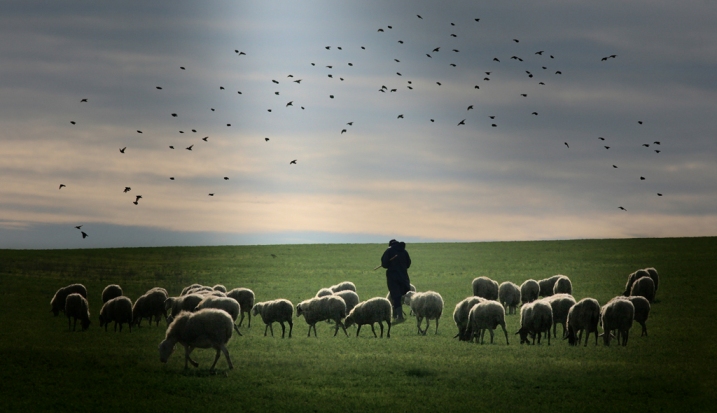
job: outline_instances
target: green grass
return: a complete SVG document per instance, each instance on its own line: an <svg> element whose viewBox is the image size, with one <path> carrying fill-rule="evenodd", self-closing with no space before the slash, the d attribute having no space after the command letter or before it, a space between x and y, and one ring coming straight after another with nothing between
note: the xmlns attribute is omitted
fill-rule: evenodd
<svg viewBox="0 0 717 413"><path fill-rule="evenodd" d="M441 292L446 304L438 335L417 336L414 318L391 329L391 339L374 339L369 329L363 329L361 337L332 336L332 325L319 323L318 338L306 338L308 328L302 318L296 319L292 339L271 338L263 336L264 326L258 318L228 345L236 369L229 371L222 356L215 375L208 371L214 352L200 349L194 353L201 367L185 371L182 352L179 348L166 365L159 362L157 347L164 336L165 324L116 333L99 328L100 293L107 284L118 283L133 300L153 286L163 286L176 296L183 286L196 282L254 289L258 301L285 297L295 304L314 295L318 289L347 279L354 282L362 299L387 294L383 271L372 271L385 247L381 245L308 245L32 251L0 250L0 404L2 411L197 411L211 409L253 412L273 410L298 412L375 411L605 411L711 411L715 401L717 354L714 311L717 269L717 238L590 240L532 242L408 244L413 263L410 280L420 289ZM456 303L471 294L471 280L479 275L519 284L527 278L539 279L560 273L572 278L575 298L594 297L602 304L622 292L628 273L651 265L657 268L662 280L648 324L650 337L639 337L639 325L632 330L628 347L569 347L566 341L554 340L550 346L521 346L517 337L518 315L507 316L510 344L506 346L501 332L492 346L464 343L451 338L457 333L451 315ZM77 281L87 286L93 324L87 332L68 333L65 316L52 317L49 302L56 289Z"/></svg>

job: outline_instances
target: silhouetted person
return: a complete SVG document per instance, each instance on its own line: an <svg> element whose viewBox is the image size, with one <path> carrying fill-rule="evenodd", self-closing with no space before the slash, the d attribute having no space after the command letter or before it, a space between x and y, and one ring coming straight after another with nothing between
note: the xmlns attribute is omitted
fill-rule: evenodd
<svg viewBox="0 0 717 413"><path fill-rule="evenodd" d="M401 298L410 290L410 281L407 270L411 264L411 260L409 255L405 248L405 243L392 239L389 243L389 247L386 249L381 258L381 266L386 269L386 274L387 284L393 309L394 322L399 323L405 321L402 310Z"/></svg>

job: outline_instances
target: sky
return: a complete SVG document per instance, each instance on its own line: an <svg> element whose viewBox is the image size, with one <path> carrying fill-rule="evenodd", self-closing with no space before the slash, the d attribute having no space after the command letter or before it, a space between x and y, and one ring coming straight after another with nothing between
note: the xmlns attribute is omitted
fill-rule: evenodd
<svg viewBox="0 0 717 413"><path fill-rule="evenodd" d="M274 1L60 1L4 1L0 7L0 248L92 248L141 246L385 242L392 238L413 242L449 242L608 238L717 236L717 4L709 1Z"/></svg>

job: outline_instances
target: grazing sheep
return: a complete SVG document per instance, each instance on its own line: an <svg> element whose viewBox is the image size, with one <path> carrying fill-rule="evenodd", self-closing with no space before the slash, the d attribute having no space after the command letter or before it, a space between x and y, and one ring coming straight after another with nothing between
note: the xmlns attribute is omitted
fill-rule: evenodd
<svg viewBox="0 0 717 413"><path fill-rule="evenodd" d="M273 334L272 322L280 322L282 329L282 338L284 338L285 330L284 321L290 325L289 338L291 338L293 327L293 305L290 300L282 299L277 299L275 300L257 303L253 306L252 313L255 317L259 313L263 321L266 325L264 335L266 337L267 329L271 330L272 338Z"/></svg>
<svg viewBox="0 0 717 413"><path fill-rule="evenodd" d="M109 323L114 321L114 331L117 332L117 326L119 323L120 333L124 323L128 323L130 331L131 332L133 317L133 308L131 300L127 297L123 296L119 296L111 299L104 303L99 315L100 327L104 326L106 331Z"/></svg>
<svg viewBox="0 0 717 413"><path fill-rule="evenodd" d="M417 323L418 333L425 336L430 324L429 319L436 319L436 325L435 334L437 334L439 320L442 314L444 302L440 294L434 291L420 292L409 292L402 297L403 304L409 305L412 311L416 315ZM426 328L422 331L421 324L424 317L426 320Z"/></svg>
<svg viewBox="0 0 717 413"><path fill-rule="evenodd" d="M561 276L559 275L555 275L549 278L543 279L538 281L539 287L539 294L541 297L545 297L553 295L553 290L554 286L557 281Z"/></svg>
<svg viewBox="0 0 717 413"><path fill-rule="evenodd" d="M106 286L102 292L102 300L103 304L112 299L118 297L122 296L123 294L122 288L119 285L113 284Z"/></svg>
<svg viewBox="0 0 717 413"><path fill-rule="evenodd" d="M296 315L299 317L303 315L309 327L308 338L313 327L315 338L317 335L315 326L318 321L333 320L336 324L334 337L337 335L339 327L343 327L342 328L348 338L348 334L344 325L341 320L346 317L346 305L344 301L341 297L334 295L318 297L303 301L297 305Z"/></svg>
<svg viewBox="0 0 717 413"><path fill-rule="evenodd" d="M349 290L344 290L333 293L334 295L342 298L346 305L346 309L348 315L351 311L360 301L359 297L355 291Z"/></svg>
<svg viewBox="0 0 717 413"><path fill-rule="evenodd" d="M486 328L490 333L492 345L494 336L493 330L499 325L502 327L506 338L506 344L509 345L508 335L505 323L505 310L501 304L495 301L486 300L484 302L474 305L469 312L469 321L467 329L467 334L469 341L473 341L474 334L478 336L482 345L484 342L484 336Z"/></svg>
<svg viewBox="0 0 717 413"><path fill-rule="evenodd" d="M185 295L198 294L203 295L216 292L212 287L206 286L201 286L199 287L191 288L187 291Z"/></svg>
<svg viewBox="0 0 717 413"><path fill-rule="evenodd" d="M553 295L558 294L568 294L572 295L572 285L570 280L567 276L561 275L556 281L553 288Z"/></svg>
<svg viewBox="0 0 717 413"><path fill-rule="evenodd" d="M486 301L488 301L481 297L472 296L466 298L458 303L455 308L453 314L453 319L458 329L458 334L454 338L458 337L460 341L467 341L469 338L467 334L467 329L469 321L469 314L472 307L477 304Z"/></svg>
<svg viewBox="0 0 717 413"><path fill-rule="evenodd" d="M499 298L499 302L504 306L508 314L515 314L517 308L521 302L521 292L519 287L515 284L511 282L507 281L499 284L499 290L498 294Z"/></svg>
<svg viewBox="0 0 717 413"><path fill-rule="evenodd" d="M520 295L521 303L524 304L532 302L538 299L540 291L540 286L538 282L532 279L528 279L520 285Z"/></svg>
<svg viewBox="0 0 717 413"><path fill-rule="evenodd" d="M255 295L253 291L249 289L245 288L236 288L227 292L227 297L233 298L240 304L241 314L240 320L238 326L241 327L244 319L244 314L246 313L248 317L248 327L252 326L251 325L251 309L253 308L255 300Z"/></svg>
<svg viewBox="0 0 717 413"><path fill-rule="evenodd" d="M171 323L174 318L182 311L186 311L191 312L196 308L196 305L204 299L204 296L199 294L189 294L184 296L168 298L167 301L171 303L170 308L170 315L167 320L168 323ZM165 303L165 309L167 306Z"/></svg>
<svg viewBox="0 0 717 413"><path fill-rule="evenodd" d="M235 323L241 312L240 305L235 299L228 297L219 297L208 295L195 307L195 311L208 308L212 308L225 311L232 317L234 329L240 337L242 335L239 331L238 327Z"/></svg>
<svg viewBox="0 0 717 413"><path fill-rule="evenodd" d="M611 332L617 329L617 334L618 344L627 345L629 335L629 331L633 324L635 310L634 306L630 300L620 299L613 299L601 308L601 322L603 329L603 339L606 346L610 346Z"/></svg>
<svg viewBox="0 0 717 413"><path fill-rule="evenodd" d="M375 297L355 305L348 315L345 320L345 327L349 327L356 323L357 327L356 337L358 337L362 325L370 324L375 338L377 336L373 325L378 322L381 330L381 337L382 339L384 329L383 324L384 320L388 325L387 338L390 338L391 323L392 315L392 306L389 300L382 297Z"/></svg>
<svg viewBox="0 0 717 413"><path fill-rule="evenodd" d="M650 302L645 298L641 296L631 296L626 298L632 302L635 310L634 317L634 321L638 322L642 326L641 336L648 336L646 322L648 318L651 309Z"/></svg>
<svg viewBox="0 0 717 413"><path fill-rule="evenodd" d="M473 295L484 298L490 300L498 300L499 286L497 282L487 277L482 276L476 278L472 281L472 285Z"/></svg>
<svg viewBox="0 0 717 413"><path fill-rule="evenodd" d="M184 288L180 294L180 296L183 296L188 294L190 289L191 290L197 288L205 287L203 285L195 283L196 284L192 284Z"/></svg>
<svg viewBox="0 0 717 413"><path fill-rule="evenodd" d="M211 288L215 291L218 291L223 293L226 294L227 292L226 286L219 284L216 285Z"/></svg>
<svg viewBox="0 0 717 413"><path fill-rule="evenodd" d="M327 288L321 288L317 293L315 296L317 298L325 296L328 296L333 294L333 292L331 289Z"/></svg>
<svg viewBox="0 0 717 413"><path fill-rule="evenodd" d="M73 293L77 293L87 299L87 291L83 284L72 284L65 287L59 288L51 300L51 308L50 312L53 312L54 316L58 315L60 311L65 311L66 297Z"/></svg>
<svg viewBox="0 0 717 413"><path fill-rule="evenodd" d="M132 323L140 327L142 318L148 318L150 327L154 316L157 327L162 316L164 320L167 320L167 312L165 307L165 303L168 299L167 291L164 288L156 287L151 289L137 299L132 308Z"/></svg>
<svg viewBox="0 0 717 413"><path fill-rule="evenodd" d="M658 273L656 269L652 267L644 269L649 273L651 279L653 280L655 287L655 292L657 292L659 285L659 277Z"/></svg>
<svg viewBox="0 0 717 413"><path fill-rule="evenodd" d="M630 293L630 296L641 296L647 299L651 304L654 300L655 294L655 286L653 280L649 276L637 279L632 286Z"/></svg>
<svg viewBox="0 0 717 413"><path fill-rule="evenodd" d="M350 281L345 281L338 284L334 285L328 288L334 293L336 293L342 291L350 291L357 292L356 287L354 283Z"/></svg>
<svg viewBox="0 0 717 413"><path fill-rule="evenodd" d="M634 272L629 275L624 292L623 291L623 296L629 296L633 285L638 279L645 277L650 277L650 272L641 269Z"/></svg>
<svg viewBox="0 0 717 413"><path fill-rule="evenodd" d="M89 304L85 297L78 293L71 293L65 297L65 306L64 311L68 319L68 328L71 332L76 330L76 325L78 318L81 322L82 332L90 326L90 319ZM71 318L74 318L74 325L71 321Z"/></svg>
<svg viewBox="0 0 717 413"><path fill-rule="evenodd" d="M550 304L553 315L553 337L556 337L557 324L562 324L563 328L563 338L566 334L566 324L569 311L572 306L576 304L575 299L569 294L560 293L549 297L544 298L541 300Z"/></svg>
<svg viewBox="0 0 717 413"><path fill-rule="evenodd" d="M588 339L591 332L595 334L595 343L597 346L598 328L601 308L597 300L590 298L584 298L578 302L569 309L566 324L567 334L566 338L570 345L574 346L579 344L582 340L582 332L586 331L586 337L585 346L588 346Z"/></svg>
<svg viewBox="0 0 717 413"><path fill-rule="evenodd" d="M521 327L517 333L521 338L521 344L526 343L531 344L528 338L529 334L533 340L532 344L535 344L536 336L539 345L542 333L546 333L548 340L548 345L550 345L550 330L553 320L552 309L549 304L542 300L538 300L521 307Z"/></svg>
<svg viewBox="0 0 717 413"><path fill-rule="evenodd" d="M169 326L166 332L165 340L160 343L159 348L160 361L165 364L174 350L177 342L185 347L185 369L189 368L187 364L189 361L194 367L198 367L198 363L190 358L191 352L196 348L214 348L217 352L210 370L214 370L220 356L220 352L224 353L230 370L234 368L226 346L232 335L233 322L229 314L224 311L216 309L203 309L195 313L181 312Z"/></svg>

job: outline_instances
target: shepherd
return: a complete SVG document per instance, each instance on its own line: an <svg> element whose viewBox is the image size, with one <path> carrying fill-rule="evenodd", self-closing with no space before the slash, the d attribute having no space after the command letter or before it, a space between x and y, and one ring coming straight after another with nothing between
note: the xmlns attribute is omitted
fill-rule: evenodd
<svg viewBox="0 0 717 413"><path fill-rule="evenodd" d="M390 294L393 312L394 323L400 323L404 321L401 298L410 290L410 279L407 271L411 264L411 260L409 255L405 248L406 244L393 239L388 243L389 247L386 249L381 258L381 267L386 268L386 276L388 289Z"/></svg>

